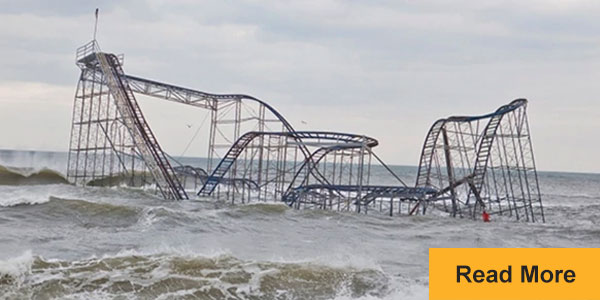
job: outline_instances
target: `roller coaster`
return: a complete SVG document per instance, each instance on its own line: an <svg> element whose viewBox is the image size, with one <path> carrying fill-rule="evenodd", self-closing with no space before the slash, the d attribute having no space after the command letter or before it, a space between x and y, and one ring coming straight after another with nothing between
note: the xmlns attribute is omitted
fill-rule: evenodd
<svg viewBox="0 0 600 300"><path fill-rule="evenodd" d="M428 132L422 149L415 186L408 186L373 150L379 144L376 139L362 135L337 132L313 131L296 131L283 115L266 102L251 96L240 94L212 94L127 74L123 70L123 56L103 52L94 40L77 49L76 64L81 70L74 101L67 173L68 181L78 185L88 185L109 182L128 186L137 180L144 189L152 190L166 199L183 200L192 198L245 203L264 201L279 201L297 209L324 209L362 213L373 212L394 215L437 214L458 217L477 218L483 211L504 218L533 222L545 222L526 111L526 99L517 99L489 114L479 116L451 117L436 121ZM141 110L135 95L149 96L209 111L210 123L206 136L208 144L206 167L183 165L163 150ZM373 178L374 171L378 178L391 179L383 185Z"/></svg>

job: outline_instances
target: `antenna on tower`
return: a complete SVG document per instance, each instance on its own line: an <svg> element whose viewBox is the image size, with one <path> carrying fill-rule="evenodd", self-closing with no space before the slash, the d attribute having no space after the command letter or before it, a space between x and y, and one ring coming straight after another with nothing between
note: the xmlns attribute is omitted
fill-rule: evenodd
<svg viewBox="0 0 600 300"><path fill-rule="evenodd" d="M94 28L93 39L95 42L96 38L97 29L98 19L99 9L97 8L96 7L95 14L95 23Z"/></svg>

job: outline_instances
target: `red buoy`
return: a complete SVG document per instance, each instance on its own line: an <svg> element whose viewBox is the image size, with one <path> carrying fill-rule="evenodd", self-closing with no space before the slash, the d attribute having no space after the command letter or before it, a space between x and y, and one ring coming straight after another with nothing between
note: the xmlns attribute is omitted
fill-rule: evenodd
<svg viewBox="0 0 600 300"><path fill-rule="evenodd" d="M490 215L484 210L482 214L483 222L490 222Z"/></svg>

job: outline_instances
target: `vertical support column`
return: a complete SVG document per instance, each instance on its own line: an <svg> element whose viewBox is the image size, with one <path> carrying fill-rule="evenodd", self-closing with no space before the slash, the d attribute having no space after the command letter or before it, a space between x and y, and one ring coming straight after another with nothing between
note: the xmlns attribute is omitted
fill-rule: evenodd
<svg viewBox="0 0 600 300"><path fill-rule="evenodd" d="M262 176L263 168L263 163L264 141L264 135L259 136L258 155L258 163L257 172L258 176L257 181L257 185L259 186L258 195L258 201L260 201L261 197ZM258 128L259 132L264 132L265 124L265 108L263 104L259 104Z"/></svg>
<svg viewBox="0 0 600 300"><path fill-rule="evenodd" d="M236 99L234 105L234 129L232 142L235 143L238 139L240 135L241 117L241 107L242 103L241 99ZM235 196L238 189L237 184L234 180L237 176L238 162L237 158L233 163L233 164L229 173L230 178L232 183L230 186L230 191L232 199L232 203L235 203Z"/></svg>
<svg viewBox="0 0 600 300"><path fill-rule="evenodd" d="M81 121L83 116L82 112L83 102L83 95L81 95L81 87L84 75L84 71L82 70L77 86L73 104L72 119L71 131L70 136L70 143L68 156L67 169L67 181L73 182L77 184L79 155L81 128L77 123Z"/></svg>
<svg viewBox="0 0 600 300"><path fill-rule="evenodd" d="M357 196L357 209L360 214L360 206L361 205L360 201L362 197L363 179L364 162L365 148L366 139L363 135L361 142L360 154L359 158L357 174L358 193ZM365 208L365 214L366 212L366 206Z"/></svg>
<svg viewBox="0 0 600 300"><path fill-rule="evenodd" d="M545 219L543 207L541 200L541 192L539 187L539 183L535 160L533 152L533 148L531 138L531 134L527 116L525 111L524 113L525 115L524 117L525 127L527 131L526 133L527 139L528 149L531 161L534 174L535 185L534 192L537 196L537 201L539 202L539 206L542 222L545 222Z"/></svg>
<svg viewBox="0 0 600 300"><path fill-rule="evenodd" d="M452 204L452 216L455 217L457 212L456 195L454 185L455 181L453 172L453 168L451 159L450 146L449 141L446 130L443 126L442 128L442 132L444 144L444 149L446 165L448 177L449 184L450 188Z"/></svg>
<svg viewBox="0 0 600 300"><path fill-rule="evenodd" d="M207 172L210 174L213 170L212 166L215 152L215 138L217 122L218 106L218 102L215 100L213 100L213 108L211 111L211 121L209 133L209 140L207 160Z"/></svg>

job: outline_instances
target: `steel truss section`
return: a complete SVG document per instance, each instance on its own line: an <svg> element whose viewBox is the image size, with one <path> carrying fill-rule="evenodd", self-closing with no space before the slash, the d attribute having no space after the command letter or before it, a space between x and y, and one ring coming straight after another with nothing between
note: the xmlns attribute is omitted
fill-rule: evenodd
<svg viewBox="0 0 600 300"><path fill-rule="evenodd" d="M132 178L136 177L136 160L143 162L141 167L144 177L146 169L153 179L154 185L163 197L170 199L187 199L187 195L175 173L165 152L163 151L145 119L122 70L122 61L115 55L101 52L96 42L93 41L78 49L76 62L82 71L75 100L67 177L77 183L89 184L106 178L106 150L112 149L111 154L116 155L119 165L116 171L118 176ZM108 179L113 176L113 166L108 166ZM112 134L112 127L117 128L118 135ZM108 124L108 119L117 120ZM103 96L107 98L103 104Z"/></svg>
<svg viewBox="0 0 600 300"><path fill-rule="evenodd" d="M416 186L433 188L440 192L421 204L450 213L453 216L478 217L485 209L489 214L532 222L545 221L527 116L527 99L517 99L487 115L467 117L452 117L436 121L430 129L422 149Z"/></svg>

